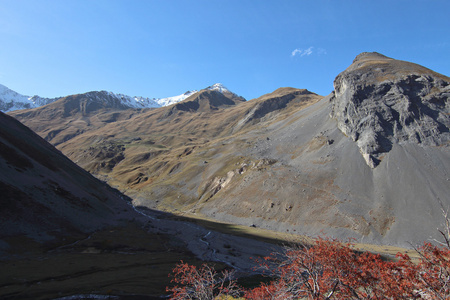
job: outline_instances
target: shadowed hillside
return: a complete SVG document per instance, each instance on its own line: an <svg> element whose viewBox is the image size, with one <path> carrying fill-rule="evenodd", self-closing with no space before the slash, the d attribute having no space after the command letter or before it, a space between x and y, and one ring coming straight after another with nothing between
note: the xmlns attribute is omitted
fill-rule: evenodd
<svg viewBox="0 0 450 300"><path fill-rule="evenodd" d="M133 210L121 197L120 193L107 186L76 165L61 153L30 130L11 117L0 113L0 183L2 208L1 213L2 221L0 233L2 238L23 235L38 241L43 241L73 233L88 232L107 226L111 226L126 222L131 218L138 216Z"/></svg>
<svg viewBox="0 0 450 300"><path fill-rule="evenodd" d="M134 210L120 193L101 182L76 165L43 139L13 118L0 112L0 215L1 219L0 230L0 299L52 299L68 295L96 293L118 295L147 295L147 300L164 293L164 285L168 284L167 274L180 259L193 260L193 255L168 235L148 232L143 226L148 220Z"/></svg>

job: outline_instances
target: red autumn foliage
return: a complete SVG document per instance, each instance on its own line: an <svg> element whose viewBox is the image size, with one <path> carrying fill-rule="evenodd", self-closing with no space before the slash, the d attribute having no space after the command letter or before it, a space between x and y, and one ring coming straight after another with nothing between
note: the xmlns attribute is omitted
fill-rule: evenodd
<svg viewBox="0 0 450 300"><path fill-rule="evenodd" d="M174 287L167 289L173 293L172 299L213 299L221 295L228 295L236 297L240 294L246 299L264 300L269 299L408 299L450 299L450 246L440 247L427 244L418 249L421 259L419 263L413 263L407 255L398 255L398 261L384 261L380 255L366 252L360 253L353 250L351 244L343 244L335 240L318 239L312 246L298 246L286 249L284 253L270 256L260 262L262 268L268 271L275 279L271 282L249 290L239 289L227 273L219 274L205 264L199 269L184 263L179 264L174 270Z"/></svg>
<svg viewBox="0 0 450 300"><path fill-rule="evenodd" d="M246 298L251 299L413 299L419 296L411 283L410 272L414 267L409 258L405 256L396 262L385 261L378 255L366 252L358 253L351 249L349 244L344 245L337 241L318 239L312 247L301 246L288 249L281 255L276 255L266 258L266 263L262 263L265 269L272 270L274 275L277 279L269 285L260 287L256 296L254 292L246 294Z"/></svg>

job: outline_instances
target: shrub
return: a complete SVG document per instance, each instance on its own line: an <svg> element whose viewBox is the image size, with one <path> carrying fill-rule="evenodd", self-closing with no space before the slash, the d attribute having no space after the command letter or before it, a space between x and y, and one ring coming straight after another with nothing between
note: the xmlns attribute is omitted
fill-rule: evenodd
<svg viewBox="0 0 450 300"><path fill-rule="evenodd" d="M173 278L171 282L176 284L172 287L165 288L168 291L173 293L171 299L196 299L200 300L221 299L226 299L235 296L239 296L240 291L232 277L232 272L226 270L219 273L214 270L215 269L205 264L204 264L199 268L193 265L190 265L181 261L173 270L172 274Z"/></svg>

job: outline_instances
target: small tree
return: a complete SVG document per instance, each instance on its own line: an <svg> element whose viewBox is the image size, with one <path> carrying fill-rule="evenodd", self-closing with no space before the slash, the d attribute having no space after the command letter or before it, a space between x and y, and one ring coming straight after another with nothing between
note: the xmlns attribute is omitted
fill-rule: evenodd
<svg viewBox="0 0 450 300"><path fill-rule="evenodd" d="M416 251L421 255L421 260L418 266L418 271L416 275L418 281L423 292L427 297L435 299L450 299L450 222L447 208L446 210L442 201L438 200L441 206L446 228L439 230L443 238L443 242L436 241L440 246L433 245L429 243L423 243L425 244Z"/></svg>
<svg viewBox="0 0 450 300"><path fill-rule="evenodd" d="M433 299L450 299L450 248L446 247L439 247L426 242L418 251L421 256L421 260L418 266L418 270L416 274L416 278L419 283L419 287L424 295Z"/></svg>
<svg viewBox="0 0 450 300"><path fill-rule="evenodd" d="M171 281L175 286L166 288L167 291L172 292L172 297L169 299L174 299L179 300L184 299L211 300L225 296L239 296L240 291L232 277L232 272L225 270L219 273L214 270L215 269L205 264L203 264L199 269L198 267L182 262L173 269L173 278Z"/></svg>

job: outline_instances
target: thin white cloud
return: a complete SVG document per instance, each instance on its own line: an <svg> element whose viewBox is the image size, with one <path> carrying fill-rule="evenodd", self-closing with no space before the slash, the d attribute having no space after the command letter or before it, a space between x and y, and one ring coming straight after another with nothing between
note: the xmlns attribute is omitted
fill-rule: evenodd
<svg viewBox="0 0 450 300"><path fill-rule="evenodd" d="M298 49L298 48L292 51L291 56L301 55L300 56L302 57L306 55L307 56L311 55L313 52L313 48L312 46L304 50L302 49Z"/></svg>
<svg viewBox="0 0 450 300"><path fill-rule="evenodd" d="M313 47L309 47L308 49L304 50L302 54L300 55L302 56L306 56L304 55L308 56L312 54L313 52Z"/></svg>
<svg viewBox="0 0 450 300"><path fill-rule="evenodd" d="M313 54L313 53L319 55L323 55L327 54L327 51L325 49L321 48L317 48L317 50L312 46L306 49L300 49L298 48L292 51L291 54L292 57L298 55L301 57L305 56L309 56Z"/></svg>
<svg viewBox="0 0 450 300"><path fill-rule="evenodd" d="M294 50L293 50L291 55L294 56L298 54L300 54L304 51L300 49L296 49Z"/></svg>

